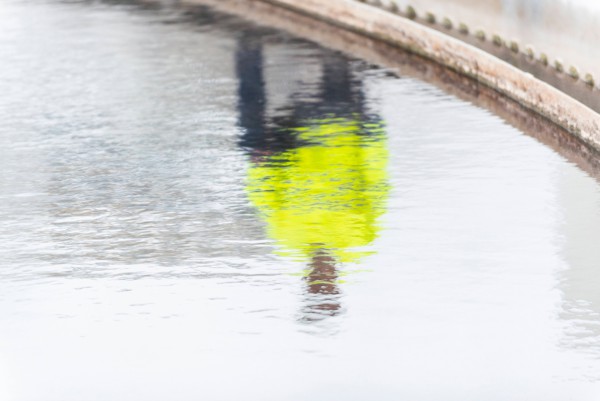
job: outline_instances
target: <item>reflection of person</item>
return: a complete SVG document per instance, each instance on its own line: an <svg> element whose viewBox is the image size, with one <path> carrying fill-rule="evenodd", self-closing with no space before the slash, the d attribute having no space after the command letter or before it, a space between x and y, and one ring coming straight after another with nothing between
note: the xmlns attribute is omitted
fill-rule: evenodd
<svg viewBox="0 0 600 401"><path fill-rule="evenodd" d="M357 262L366 252L356 249L370 244L376 236L378 217L382 214L387 193L385 136L380 125L364 114L364 101L359 80L354 79L349 60L339 54L322 51L320 93L307 98L290 92L288 99L289 104L274 108L274 115L267 116L266 86L269 77L265 75L265 53L261 39L250 35L241 35L236 52L236 71L240 81L239 92L240 125L245 130L239 145L249 152L251 163L248 173L248 196L267 223L268 235L277 241L281 254L302 260L308 264L305 279L307 283L305 320L310 321L339 313L340 308L338 282L340 263Z"/></svg>

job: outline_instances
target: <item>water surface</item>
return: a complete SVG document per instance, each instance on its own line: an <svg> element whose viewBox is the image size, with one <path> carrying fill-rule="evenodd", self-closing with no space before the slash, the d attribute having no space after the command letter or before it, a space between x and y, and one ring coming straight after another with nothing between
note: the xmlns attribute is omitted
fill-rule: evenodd
<svg viewBox="0 0 600 401"><path fill-rule="evenodd" d="M0 4L0 303L0 399L9 401L122 400L561 400L591 401L600 398L600 252L595 240L600 234L600 189L597 182L555 153L484 110L457 99L424 82L387 71L298 38L202 8L175 8L121 3L6 0Z"/></svg>

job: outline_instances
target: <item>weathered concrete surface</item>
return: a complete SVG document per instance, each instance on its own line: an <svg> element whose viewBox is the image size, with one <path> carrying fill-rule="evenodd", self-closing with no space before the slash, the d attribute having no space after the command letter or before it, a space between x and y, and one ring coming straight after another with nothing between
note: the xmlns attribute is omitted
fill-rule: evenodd
<svg viewBox="0 0 600 401"><path fill-rule="evenodd" d="M577 67L582 76L586 73L592 73L595 77L600 78L600 66L597 61L600 54L596 46L600 39L600 32L598 28L600 21L600 3L596 0L381 0L382 4L387 5L396 4L400 10L412 5L420 19L425 19L428 13L434 14L439 24L445 18L452 20L456 28L461 23L467 25L472 33L481 30L486 33L488 38L496 34L508 41L518 42L522 51L528 46L532 46L537 56L544 52L549 58L550 63L559 58L568 68L572 65Z"/></svg>
<svg viewBox="0 0 600 401"><path fill-rule="evenodd" d="M325 3L321 0L263 0L340 26L405 49L430 59L472 78L498 91L528 108L537 112L568 131L595 149L600 151L600 115L578 101L548 84L490 54L459 40L422 25L379 8L353 0L329 0Z"/></svg>
<svg viewBox="0 0 600 401"><path fill-rule="evenodd" d="M600 4L595 0L363 0L368 3L409 16L416 21L481 49L533 75L575 98L600 113L600 66L597 61L600 56L596 45L600 39L600 31L596 28L600 19Z"/></svg>

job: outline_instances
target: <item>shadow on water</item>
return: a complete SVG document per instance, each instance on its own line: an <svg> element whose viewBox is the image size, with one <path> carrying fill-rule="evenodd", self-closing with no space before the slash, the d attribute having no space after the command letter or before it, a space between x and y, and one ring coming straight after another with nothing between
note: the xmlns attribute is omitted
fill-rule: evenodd
<svg viewBox="0 0 600 401"><path fill-rule="evenodd" d="M304 277L306 282L304 307L300 321L309 323L340 314L343 310L339 280L345 263L356 263L368 253L360 250L374 241L378 231L377 219L384 213L388 190L387 177L387 153L385 133L380 118L366 114L361 81L354 78L350 60L334 52L324 50L319 60L322 73L317 92L312 97L304 98L297 93L290 93L284 104L279 105L271 116L267 109L266 81L263 42L258 37L244 36L239 39L236 51L236 70L239 80L239 121L244 133L239 144L250 156L247 183L248 197L267 224L268 235L277 242L280 255L302 261L306 266Z"/></svg>

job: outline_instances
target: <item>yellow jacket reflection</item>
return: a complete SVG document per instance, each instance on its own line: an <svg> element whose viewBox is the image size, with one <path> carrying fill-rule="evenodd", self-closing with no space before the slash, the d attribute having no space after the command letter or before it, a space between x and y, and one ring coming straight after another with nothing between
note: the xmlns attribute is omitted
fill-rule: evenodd
<svg viewBox="0 0 600 401"><path fill-rule="evenodd" d="M388 189L386 168L388 156L383 130L379 124L366 124L346 119L328 119L311 122L310 126L293 129L298 141L305 145L270 156L250 167L247 187L250 200L260 211L267 223L269 236L277 241L283 254L302 259L312 259L316 253L325 251L339 262L355 262L366 253L356 248L365 247L377 237L377 219L384 212Z"/></svg>

